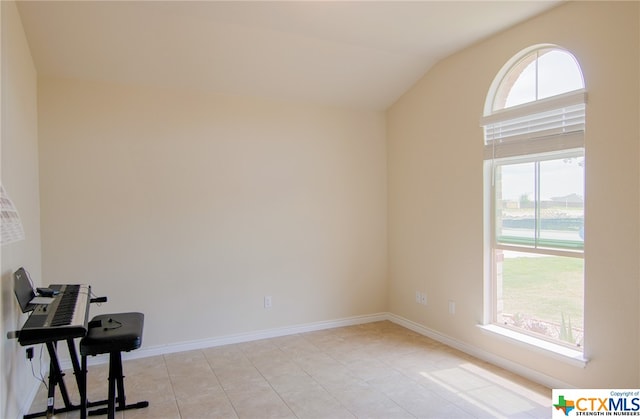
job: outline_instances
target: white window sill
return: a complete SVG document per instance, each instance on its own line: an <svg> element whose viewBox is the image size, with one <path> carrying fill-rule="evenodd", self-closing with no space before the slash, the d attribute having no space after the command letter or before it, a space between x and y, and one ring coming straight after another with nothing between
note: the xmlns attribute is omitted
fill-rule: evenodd
<svg viewBox="0 0 640 419"><path fill-rule="evenodd" d="M480 329L488 333L517 344L521 345L538 352L579 367L584 368L588 361L582 352L560 345L556 344L508 329L496 325L490 324L488 325L479 325Z"/></svg>

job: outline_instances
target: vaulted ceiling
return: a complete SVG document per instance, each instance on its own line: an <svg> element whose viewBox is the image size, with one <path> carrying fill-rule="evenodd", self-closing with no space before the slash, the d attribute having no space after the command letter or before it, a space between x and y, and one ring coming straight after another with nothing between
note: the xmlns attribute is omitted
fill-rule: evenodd
<svg viewBox="0 0 640 419"><path fill-rule="evenodd" d="M480 40L558 5L559 1L278 1L132 1L23 1L18 4L38 75L206 91L222 94L259 97L379 110L389 107L432 66L445 57Z"/></svg>

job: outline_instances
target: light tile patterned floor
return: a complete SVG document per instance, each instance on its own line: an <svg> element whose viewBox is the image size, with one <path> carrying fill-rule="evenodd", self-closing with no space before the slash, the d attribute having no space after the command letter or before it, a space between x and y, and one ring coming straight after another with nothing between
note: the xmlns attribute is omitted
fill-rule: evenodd
<svg viewBox="0 0 640 419"><path fill-rule="evenodd" d="M149 408L119 412L117 418L177 418L186 419L217 418L433 418L545 418L551 416L551 390L500 369L390 322L377 322L167 355L124 361L125 389L128 403L147 399L150 403ZM88 387L89 399L96 400L107 398L107 365L90 366ZM43 388L32 405L32 411L42 410L46 396ZM55 416L59 418L79 418L79 411ZM71 374L67 374L68 387L75 388ZM80 400L75 392L71 400Z"/></svg>

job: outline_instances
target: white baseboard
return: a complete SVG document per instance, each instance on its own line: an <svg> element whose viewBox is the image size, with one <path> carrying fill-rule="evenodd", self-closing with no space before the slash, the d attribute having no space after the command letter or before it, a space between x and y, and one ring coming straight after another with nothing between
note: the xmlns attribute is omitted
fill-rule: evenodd
<svg viewBox="0 0 640 419"><path fill-rule="evenodd" d="M238 343L328 329L387 320L402 326L482 360L517 374L532 381L550 388L573 388L573 386L520 364L513 362L489 352L458 340L392 313L385 312L368 315L356 316L345 318L250 332L219 337L144 348L123 354L123 359L135 359L181 352ZM108 356L91 357L88 364L93 365L108 362ZM68 360L68 365L63 365L63 368L72 368Z"/></svg>
<svg viewBox="0 0 640 419"><path fill-rule="evenodd" d="M484 350L455 339L397 315L391 313L387 313L387 319L392 322L407 328L449 346L459 350L467 354L492 364L519 375L532 381L550 388L573 388L574 386L561 381L535 370L511 361Z"/></svg>
<svg viewBox="0 0 640 419"><path fill-rule="evenodd" d="M369 315L354 316L346 318L289 326L230 335L211 338L146 347L122 354L123 359L136 359L200 349L271 338L334 328L368 323L389 320L389 313L377 313ZM100 355L95 357L88 357L88 365L95 365L108 362L108 355ZM63 359L61 363L62 370L73 368L69 359Z"/></svg>

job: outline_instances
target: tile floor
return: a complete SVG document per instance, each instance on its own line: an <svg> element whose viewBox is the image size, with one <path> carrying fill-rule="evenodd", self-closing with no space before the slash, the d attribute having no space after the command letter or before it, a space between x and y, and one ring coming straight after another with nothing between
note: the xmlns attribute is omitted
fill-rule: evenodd
<svg viewBox="0 0 640 419"><path fill-rule="evenodd" d="M551 416L551 390L474 358L393 323L386 321L307 333L134 360L124 361L125 389L128 403L147 399L151 405L147 408L116 413L118 418L182 418L386 418L545 418ZM88 390L90 400L105 399L107 392L107 365L89 367ZM46 394L43 385L31 411L43 410ZM79 418L79 411L55 416L61 418ZM72 374L67 374L68 387L75 388ZM72 396L73 401L79 401L77 390Z"/></svg>

